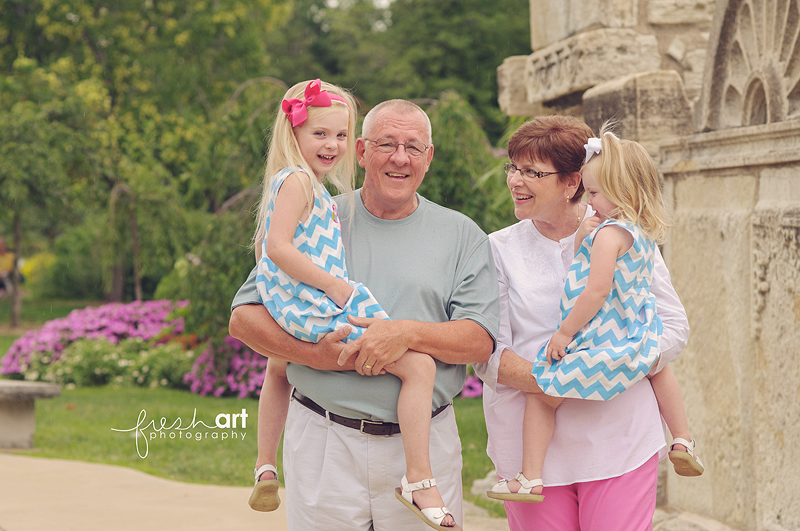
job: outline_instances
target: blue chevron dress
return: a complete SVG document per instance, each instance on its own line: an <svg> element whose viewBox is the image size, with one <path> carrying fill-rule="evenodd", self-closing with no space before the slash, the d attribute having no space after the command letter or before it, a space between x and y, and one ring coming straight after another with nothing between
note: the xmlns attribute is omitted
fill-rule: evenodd
<svg viewBox="0 0 800 531"><path fill-rule="evenodd" d="M611 291L596 316L585 325L568 346L564 358L552 364L546 360L546 343L538 353L532 372L543 391L549 396L608 401L646 376L658 358L662 324L655 310L655 298L650 292L654 264L655 242L644 235L639 226L624 220L606 220L584 240L570 267L560 305L561 313L560 327L588 282L591 246L598 230L604 226L617 225L629 231L635 240L627 253L617 259Z"/></svg>
<svg viewBox="0 0 800 531"><path fill-rule="evenodd" d="M317 342L326 334L348 324L353 329L345 341L353 341L362 335L365 329L351 325L347 320L348 315L388 319L388 316L368 289L362 284L348 280L340 224L336 204L324 187L315 185L314 204L307 221L299 223L292 243L313 263L335 276L347 280L355 290L342 310L319 289L297 281L282 271L266 255L266 237L262 243L262 257L258 264L256 284L261 301L279 325L296 338L310 342ZM271 183L265 235L268 230L278 190L293 170L286 167Z"/></svg>

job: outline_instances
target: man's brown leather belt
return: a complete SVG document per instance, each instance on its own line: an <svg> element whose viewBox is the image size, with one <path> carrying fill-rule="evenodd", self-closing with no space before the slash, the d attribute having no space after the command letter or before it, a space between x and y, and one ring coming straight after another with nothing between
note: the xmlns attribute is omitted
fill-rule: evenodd
<svg viewBox="0 0 800 531"><path fill-rule="evenodd" d="M310 410L322 416L327 418L332 422L354 429L358 430L365 434L389 436L400 433L400 427L396 423L347 418L328 412L318 404L295 389L293 392L293 396L296 401ZM432 418L436 416L447 408L451 404L445 404L432 412Z"/></svg>

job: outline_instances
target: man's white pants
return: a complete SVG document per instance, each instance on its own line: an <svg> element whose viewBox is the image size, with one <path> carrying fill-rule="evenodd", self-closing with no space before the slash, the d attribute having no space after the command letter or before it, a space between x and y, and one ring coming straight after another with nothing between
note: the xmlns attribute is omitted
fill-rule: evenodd
<svg viewBox="0 0 800 531"><path fill-rule="evenodd" d="M411 530L426 531L431 529L396 498L394 489L400 486L400 481L405 472L405 462L401 434L390 436L366 435L357 430L333 423L292 399L284 435L283 460L286 495L285 505L289 531L348 531L361 530L382 531ZM432 470L445 503L458 524L462 524L461 446L452 405L432 419L430 445Z"/></svg>

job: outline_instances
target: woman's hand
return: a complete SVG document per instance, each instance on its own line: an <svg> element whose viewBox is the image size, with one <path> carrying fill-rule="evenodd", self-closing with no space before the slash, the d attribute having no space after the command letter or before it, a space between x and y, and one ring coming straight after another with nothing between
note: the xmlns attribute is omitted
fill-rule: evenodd
<svg viewBox="0 0 800 531"><path fill-rule="evenodd" d="M573 338L567 335L560 330L557 330L551 338L548 344L546 355L549 362L552 363L561 359L566 355L566 348L571 342Z"/></svg>

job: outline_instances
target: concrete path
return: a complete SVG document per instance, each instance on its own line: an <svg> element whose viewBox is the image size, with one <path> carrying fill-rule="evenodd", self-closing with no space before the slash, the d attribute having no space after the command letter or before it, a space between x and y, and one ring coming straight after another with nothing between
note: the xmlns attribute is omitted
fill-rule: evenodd
<svg viewBox="0 0 800 531"><path fill-rule="evenodd" d="M189 484L159 478L129 468L64 460L37 458L0 452L0 531L140 531L144 530L239 531L251 530L286 531L286 519L282 507L271 513L261 513L251 510L247 504L251 488ZM467 531L509 531L505 520L481 515L481 509L465 507L465 520L462 527Z"/></svg>
<svg viewBox="0 0 800 531"><path fill-rule="evenodd" d="M195 531L244 531L249 530L286 531L286 521L283 507L272 513L261 513L250 510L247 502L251 488L189 484L159 478L130 468L73 461L32 457L0 452L0 531L140 531L144 530ZM657 509L654 518L654 531L735 531L718 522L667 507ZM463 531L509 531L505 520L487 516L484 510L465 501Z"/></svg>

